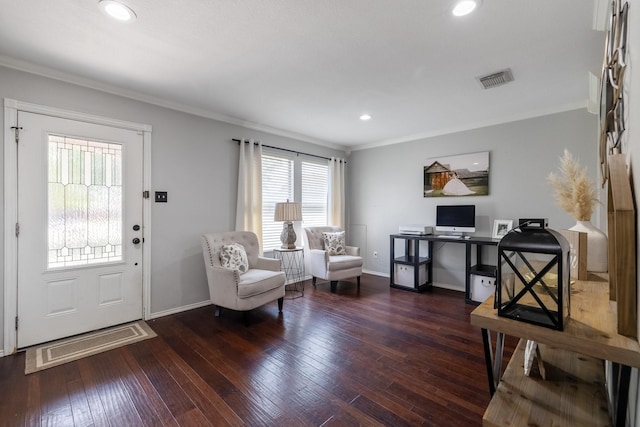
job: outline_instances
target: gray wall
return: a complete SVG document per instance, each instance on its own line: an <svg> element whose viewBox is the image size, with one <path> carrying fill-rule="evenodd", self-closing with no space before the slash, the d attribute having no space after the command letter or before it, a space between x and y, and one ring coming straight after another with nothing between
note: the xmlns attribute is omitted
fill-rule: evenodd
<svg viewBox="0 0 640 427"><path fill-rule="evenodd" d="M151 313L159 313L208 300L208 291L199 238L203 232L234 229L237 176L238 146L230 140L243 137L260 139L263 143L317 155L344 157L344 152L187 114L122 97L6 68L0 67L0 97L128 121L152 125L152 187L149 191L168 191L168 204L151 204L152 233L147 241L151 249ZM3 323L4 309L4 283L0 283L0 337L4 329ZM1 173L0 191L4 191L4 177ZM4 129L4 116L0 115L0 128ZM2 241L0 251L4 251L4 236L0 234ZM4 277L4 265L0 264L2 271L0 279ZM4 159L0 156L0 169L4 164ZM3 223L3 210L0 214Z"/></svg>
<svg viewBox="0 0 640 427"><path fill-rule="evenodd" d="M568 228L576 223L571 216L557 207L550 187L546 179L550 172L557 172L560 157L566 147L586 167L595 182L597 174L597 118L583 109L399 144L352 152L349 160L348 193L351 229L358 230L361 235L366 271L389 274L389 235L398 232L398 226L405 224L434 224L436 204L476 204L477 228L476 235L492 235L493 219L516 219L526 217L548 217L551 228ZM490 151L490 194L485 196L423 198L422 194L423 174L426 159L481 151ZM454 243L436 244L434 270L434 282L439 286L464 290L464 245ZM495 262L495 247L482 255L489 261ZM378 251L378 259L373 258L373 251ZM593 220L596 225L598 215L594 214Z"/></svg>

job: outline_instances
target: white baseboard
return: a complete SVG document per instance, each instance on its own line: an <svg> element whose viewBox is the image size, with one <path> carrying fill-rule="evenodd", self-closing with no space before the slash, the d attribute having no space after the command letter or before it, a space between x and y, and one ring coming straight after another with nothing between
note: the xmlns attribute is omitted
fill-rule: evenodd
<svg viewBox="0 0 640 427"><path fill-rule="evenodd" d="M450 284L434 282L433 281L432 286L439 288L451 290L455 291L464 292L464 287L460 288L460 286ZM390 278L390 274L376 271L368 270L363 269L363 273L365 273L382 277L385 277Z"/></svg>
<svg viewBox="0 0 640 427"><path fill-rule="evenodd" d="M0 350L0 358L3 357L4 357L4 351L2 350Z"/></svg>
<svg viewBox="0 0 640 427"><path fill-rule="evenodd" d="M462 292L466 292L465 291L464 287L460 288L458 285L454 285L442 283L438 283L434 282L433 281L432 286L440 288L445 289Z"/></svg>
<svg viewBox="0 0 640 427"><path fill-rule="evenodd" d="M391 276L387 273L380 272L376 271L368 270L363 269L363 273L389 278Z"/></svg>
<svg viewBox="0 0 640 427"><path fill-rule="evenodd" d="M144 320L150 320L170 315L179 313L190 310L207 306L212 304L210 300L204 301L188 305L170 309L159 312L152 313Z"/></svg>

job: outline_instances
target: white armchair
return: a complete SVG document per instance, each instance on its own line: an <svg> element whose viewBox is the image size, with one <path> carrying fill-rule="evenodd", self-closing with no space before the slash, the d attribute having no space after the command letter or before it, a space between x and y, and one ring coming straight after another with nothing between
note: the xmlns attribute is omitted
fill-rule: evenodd
<svg viewBox="0 0 640 427"><path fill-rule="evenodd" d="M328 232L332 233L344 231L338 227L330 226L325 226L321 227L305 227L304 232L305 256L309 261L309 266L312 277L312 283L315 287L317 277L331 282L331 293L336 291L338 281L346 278L357 277L357 287L360 288L360 277L362 273L363 260L358 247L345 246L345 255L330 255L325 248L323 232Z"/></svg>
<svg viewBox="0 0 640 427"><path fill-rule="evenodd" d="M201 236L201 240L211 301L216 307L215 313L216 317L220 315L221 307L239 311L247 311L278 299L279 312L282 312L283 301L285 294L285 273L281 271L280 260L259 256L259 243L256 235L251 232L233 232L208 233ZM228 245L234 243L238 243L243 246L247 256L248 270L242 274L237 270L228 269L223 267L220 258L220 253L223 245Z"/></svg>

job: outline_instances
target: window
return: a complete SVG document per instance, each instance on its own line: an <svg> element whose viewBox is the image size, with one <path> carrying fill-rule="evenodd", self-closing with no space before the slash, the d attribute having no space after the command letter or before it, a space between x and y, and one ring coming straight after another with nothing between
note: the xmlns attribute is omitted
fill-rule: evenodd
<svg viewBox="0 0 640 427"><path fill-rule="evenodd" d="M118 262L122 260L122 146L119 144L80 140L64 136L48 135L48 268L66 267L102 263Z"/></svg>
<svg viewBox="0 0 640 427"><path fill-rule="evenodd" d="M320 164L303 161L301 167L302 183L301 194L302 214L304 226L322 226L327 225L328 176L328 168L327 164Z"/></svg>
<svg viewBox="0 0 640 427"><path fill-rule="evenodd" d="M318 226L327 224L328 167L326 160L304 156L272 149L264 148L262 158L262 199L263 252L271 251L281 246L280 236L283 227L283 223L273 221L274 216L275 204L288 200L301 202L304 226ZM294 223L296 233L298 237L297 246L303 246L302 229L299 223Z"/></svg>
<svg viewBox="0 0 640 427"><path fill-rule="evenodd" d="M279 157L263 152L262 159L262 221L263 243L263 251L267 251L281 246L280 236L284 225L280 222L274 222L275 204L288 200L294 201L294 163L292 159L284 157Z"/></svg>

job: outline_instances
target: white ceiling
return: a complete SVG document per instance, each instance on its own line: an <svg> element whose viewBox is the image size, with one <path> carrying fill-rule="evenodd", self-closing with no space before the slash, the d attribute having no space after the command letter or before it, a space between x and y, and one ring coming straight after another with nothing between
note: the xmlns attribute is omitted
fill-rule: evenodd
<svg viewBox="0 0 640 427"><path fill-rule="evenodd" d="M337 148L358 149L499 123L586 106L589 97L588 72L599 75L605 34L592 29L594 3L584 0L486 0L474 14L459 19L451 16L451 0L125 0L139 16L134 24L123 24L110 20L97 8L98 0L0 0L0 64L73 81L178 109ZM510 67L516 81L490 90L483 90L475 77ZM365 111L374 117L366 123L357 118Z"/></svg>

